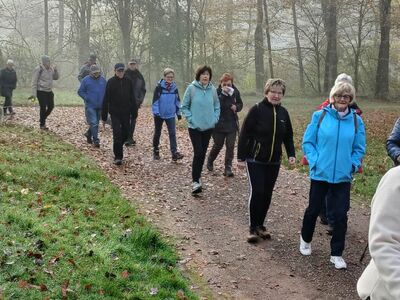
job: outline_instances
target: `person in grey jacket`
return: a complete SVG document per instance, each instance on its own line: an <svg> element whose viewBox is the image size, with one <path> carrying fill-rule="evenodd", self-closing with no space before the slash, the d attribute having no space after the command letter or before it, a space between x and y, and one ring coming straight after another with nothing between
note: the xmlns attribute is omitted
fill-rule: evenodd
<svg viewBox="0 0 400 300"><path fill-rule="evenodd" d="M383 177L378 186L371 205L371 214L369 228L369 235L368 239L371 258L370 262L362 274L357 283L357 288L358 294L361 299L381 300L400 299L400 204L399 200L400 190L400 167L398 166L389 170Z"/></svg>
<svg viewBox="0 0 400 300"><path fill-rule="evenodd" d="M83 64L80 68L78 76L79 83L80 82L87 76L90 75L90 68L92 65L96 65L97 60L97 56L95 54L91 54L89 57L88 61Z"/></svg>
<svg viewBox="0 0 400 300"><path fill-rule="evenodd" d="M14 68L14 63L10 58L7 62L6 67L0 71L0 78L1 96L5 97L5 100L3 108L4 115L6 114L8 110L11 115L16 114L13 110L12 103L12 95L13 91L16 87L17 80L17 76L15 71Z"/></svg>
<svg viewBox="0 0 400 300"><path fill-rule="evenodd" d="M49 56L43 55L41 59L42 64L35 68L33 75L32 82L32 95L28 98L37 98L39 102L40 108L40 129L45 130L49 130L46 126L46 120L52 111L54 107L54 94L52 90L53 88L53 80L58 80L59 74L56 66L51 64Z"/></svg>
<svg viewBox="0 0 400 300"><path fill-rule="evenodd" d="M398 118L393 128L391 133L388 138L386 142L386 149L388 154L391 158L396 166L400 164L400 118Z"/></svg>

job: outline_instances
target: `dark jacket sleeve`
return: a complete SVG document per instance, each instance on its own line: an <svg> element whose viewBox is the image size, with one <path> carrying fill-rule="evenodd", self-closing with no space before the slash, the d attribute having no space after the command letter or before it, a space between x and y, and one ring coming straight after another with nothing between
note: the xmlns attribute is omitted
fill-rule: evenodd
<svg viewBox="0 0 400 300"><path fill-rule="evenodd" d="M127 79L129 87L130 87L130 93L132 101L132 109L131 113L134 118L137 118L138 114L138 109L139 105L138 105L136 97L137 97L135 93L135 89L132 83L131 84L131 80Z"/></svg>
<svg viewBox="0 0 400 300"><path fill-rule="evenodd" d="M238 146L238 150L237 159L240 161L244 161L247 157L249 150L249 145L252 141L252 138L254 134L255 124L256 126L257 109L257 105L254 105L250 110L247 115L244 121L239 135Z"/></svg>
<svg viewBox="0 0 400 300"><path fill-rule="evenodd" d="M102 112L101 110L102 115L102 119L103 121L107 121L109 111L110 93L110 81L108 81L106 85L106 88L103 101L102 108Z"/></svg>
<svg viewBox="0 0 400 300"><path fill-rule="evenodd" d="M400 155L400 117L396 122L393 128L391 133L388 138L386 142L386 149L388 154L391 158L393 161L395 165L399 165L399 163L397 159Z"/></svg>
<svg viewBox="0 0 400 300"><path fill-rule="evenodd" d="M236 112L240 112L242 110L243 106L243 102L241 98L240 92L235 86L235 90L236 106Z"/></svg>
<svg viewBox="0 0 400 300"><path fill-rule="evenodd" d="M293 130L289 114L286 110L287 126L287 130L283 140L287 154L288 157L295 157L295 150L293 138Z"/></svg>

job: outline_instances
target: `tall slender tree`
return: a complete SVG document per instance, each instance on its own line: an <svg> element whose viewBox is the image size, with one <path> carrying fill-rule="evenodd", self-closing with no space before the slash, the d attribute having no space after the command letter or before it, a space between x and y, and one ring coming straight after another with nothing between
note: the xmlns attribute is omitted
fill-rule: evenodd
<svg viewBox="0 0 400 300"><path fill-rule="evenodd" d="M265 78L264 71L264 50L263 27L263 0L257 0L257 11L256 26L254 35L255 49L255 66L256 84L256 90L262 92Z"/></svg>
<svg viewBox="0 0 400 300"><path fill-rule="evenodd" d="M321 0L321 4L323 15L325 32L327 41L326 50L325 62L324 85L324 93L328 92L330 88L333 84L337 75L337 64L338 60L337 51L337 4L336 0Z"/></svg>
<svg viewBox="0 0 400 300"><path fill-rule="evenodd" d="M299 72L299 79L300 89L303 93L305 88L304 75L304 71L302 55L301 47L300 43L298 27L297 22L296 1L297 0L292 0L291 3L293 22L294 34L295 38L296 46L298 60Z"/></svg>
<svg viewBox="0 0 400 300"><path fill-rule="evenodd" d="M49 53L49 11L48 0L44 0L44 52L47 56Z"/></svg>
<svg viewBox="0 0 400 300"><path fill-rule="evenodd" d="M273 60L272 55L272 48L270 34L270 26L267 2L268 1L264 0L263 3L264 11L265 23L265 27L267 43L268 57L268 61L270 76L272 79L274 76Z"/></svg>

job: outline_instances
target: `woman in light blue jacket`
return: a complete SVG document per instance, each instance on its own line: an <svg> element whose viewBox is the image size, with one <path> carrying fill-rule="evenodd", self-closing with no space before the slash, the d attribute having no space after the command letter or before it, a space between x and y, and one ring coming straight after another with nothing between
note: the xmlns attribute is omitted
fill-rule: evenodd
<svg viewBox="0 0 400 300"><path fill-rule="evenodd" d="M189 130L189 134L192 144L194 153L192 165L192 194L196 194L202 192L202 185L200 179L203 166L209 142L213 129L218 121L220 113L220 105L216 90L210 81L212 77L212 71L210 67L204 65L199 67L196 71L195 79L187 88L184 95L181 111L188 123Z"/></svg>
<svg viewBox="0 0 400 300"><path fill-rule="evenodd" d="M300 239L300 252L304 255L311 255L311 243L318 215L328 193L330 193L327 203L327 210L331 212L334 223L331 241L331 255L330 260L338 270L348 267L342 257L345 244L345 237L347 229L347 212L350 206L350 191L353 175L358 169L365 154L366 143L365 138L365 129L363 121L349 105L354 101L355 95L354 87L350 83L342 82L335 85L331 90L330 94L331 104L321 110L314 113L304 135L302 147L309 163L311 184L309 198L309 204L304 215Z"/></svg>

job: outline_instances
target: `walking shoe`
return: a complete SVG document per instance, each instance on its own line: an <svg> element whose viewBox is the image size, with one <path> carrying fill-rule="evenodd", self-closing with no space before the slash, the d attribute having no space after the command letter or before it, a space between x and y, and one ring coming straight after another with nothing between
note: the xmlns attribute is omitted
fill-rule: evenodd
<svg viewBox="0 0 400 300"><path fill-rule="evenodd" d="M257 226L255 232L258 236L265 240L267 239L271 239L271 235L267 232L265 226Z"/></svg>
<svg viewBox="0 0 400 300"><path fill-rule="evenodd" d="M197 194L202 192L202 186L200 182L193 181L195 182L192 183L192 194Z"/></svg>
<svg viewBox="0 0 400 300"><path fill-rule="evenodd" d="M213 166L213 162L209 160L207 160L207 165L206 166L208 171L212 172L214 170Z"/></svg>
<svg viewBox="0 0 400 300"><path fill-rule="evenodd" d="M133 141L135 140L129 138L127 141L125 141L124 145L128 147L136 145L136 141Z"/></svg>
<svg viewBox="0 0 400 300"><path fill-rule="evenodd" d="M178 159L179 160L183 159L184 155L180 154L182 153L177 152L176 153L172 155L172 159L175 163Z"/></svg>
<svg viewBox="0 0 400 300"><path fill-rule="evenodd" d="M347 269L347 265L342 256L331 256L330 258L330 262L334 264L336 269Z"/></svg>
<svg viewBox="0 0 400 300"><path fill-rule="evenodd" d="M99 148L100 148L100 142L96 141L95 143L94 141L94 147Z"/></svg>
<svg viewBox="0 0 400 300"><path fill-rule="evenodd" d="M92 139L89 131L86 131L84 134L84 135L87 139L87 143L92 144Z"/></svg>
<svg viewBox="0 0 400 300"><path fill-rule="evenodd" d="M116 165L122 165L122 159L114 159L113 163Z"/></svg>
<svg viewBox="0 0 400 300"><path fill-rule="evenodd" d="M160 158L159 150L154 150L153 153L153 159L155 160L159 160Z"/></svg>
<svg viewBox="0 0 400 300"><path fill-rule="evenodd" d="M250 243L254 243L258 242L258 235L257 235L255 230L254 229L250 229L250 231L247 237L247 242Z"/></svg>
<svg viewBox="0 0 400 300"><path fill-rule="evenodd" d="M300 237L300 245L299 249L301 254L305 256L307 256L311 255L311 243L308 243L303 240L301 234Z"/></svg>
<svg viewBox="0 0 400 300"><path fill-rule="evenodd" d="M44 126L46 125L41 125L40 128L42 130L49 130L48 127Z"/></svg>
<svg viewBox="0 0 400 300"><path fill-rule="evenodd" d="M232 170L231 166L226 166L224 171L223 175L227 177L233 177L234 175L232 171Z"/></svg>

